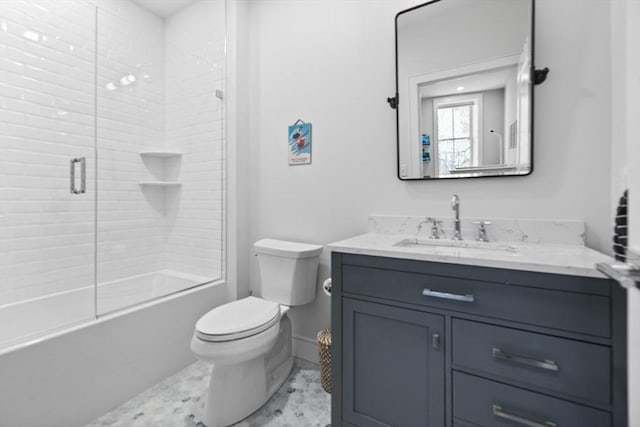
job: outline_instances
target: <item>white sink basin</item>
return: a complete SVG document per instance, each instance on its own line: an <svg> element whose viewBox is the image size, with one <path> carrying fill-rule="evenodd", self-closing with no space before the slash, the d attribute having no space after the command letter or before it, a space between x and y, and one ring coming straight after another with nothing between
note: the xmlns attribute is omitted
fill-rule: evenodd
<svg viewBox="0 0 640 427"><path fill-rule="evenodd" d="M484 252L489 251L504 253L514 253L518 252L517 246L501 243L485 242L456 240L434 239L428 239L406 238L392 245L396 247L411 248L417 249L422 248L426 249L440 247L480 251Z"/></svg>

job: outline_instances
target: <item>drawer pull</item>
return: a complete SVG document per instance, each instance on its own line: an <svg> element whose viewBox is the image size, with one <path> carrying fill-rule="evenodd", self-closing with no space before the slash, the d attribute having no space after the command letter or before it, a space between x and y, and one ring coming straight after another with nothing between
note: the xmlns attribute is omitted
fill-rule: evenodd
<svg viewBox="0 0 640 427"><path fill-rule="evenodd" d="M493 358L508 361L515 363L551 371L559 371L559 367L554 361L548 360L544 360L542 361L521 356L511 354L505 352L499 348L493 347L492 352Z"/></svg>
<svg viewBox="0 0 640 427"><path fill-rule="evenodd" d="M493 414L495 417L513 422L515 424L530 427L557 427L556 423L550 421L540 422L535 421L516 415L509 413L504 411L501 406L494 404L493 407Z"/></svg>
<svg viewBox="0 0 640 427"><path fill-rule="evenodd" d="M422 294L424 296L443 299L472 303L475 299L473 295L468 294L464 295L449 293L434 291L430 289L423 289Z"/></svg>

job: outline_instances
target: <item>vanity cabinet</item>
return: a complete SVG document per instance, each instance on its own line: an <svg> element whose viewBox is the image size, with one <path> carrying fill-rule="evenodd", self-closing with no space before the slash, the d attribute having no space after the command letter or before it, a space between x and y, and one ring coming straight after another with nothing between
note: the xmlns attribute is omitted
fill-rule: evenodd
<svg viewBox="0 0 640 427"><path fill-rule="evenodd" d="M574 276L332 252L332 371L333 375L332 426L382 427L463 426L595 427L626 426L626 304L624 292L612 281L602 278Z"/></svg>
<svg viewBox="0 0 640 427"><path fill-rule="evenodd" d="M343 314L343 376L352 380L343 383L344 402L351 402L344 407L344 419L354 425L365 427L385 427L425 425L444 425L444 352L440 346L444 325L444 316L349 298L344 298L342 306Z"/></svg>

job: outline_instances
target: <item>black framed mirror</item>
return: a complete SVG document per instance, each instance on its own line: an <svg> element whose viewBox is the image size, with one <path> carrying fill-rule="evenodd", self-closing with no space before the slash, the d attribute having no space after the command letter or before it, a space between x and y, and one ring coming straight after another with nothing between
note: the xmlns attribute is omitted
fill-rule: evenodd
<svg viewBox="0 0 640 427"><path fill-rule="evenodd" d="M533 169L533 85L543 81L548 70L536 72L533 65L534 19L534 0L436 0L399 12L395 17L396 39L396 96L387 100L397 115L398 177L403 180L445 179L529 175Z"/></svg>

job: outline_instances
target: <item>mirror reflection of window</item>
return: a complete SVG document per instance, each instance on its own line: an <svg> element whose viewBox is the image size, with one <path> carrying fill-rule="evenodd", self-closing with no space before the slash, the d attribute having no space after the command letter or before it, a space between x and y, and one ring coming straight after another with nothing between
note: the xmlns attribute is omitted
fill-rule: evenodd
<svg viewBox="0 0 640 427"><path fill-rule="evenodd" d="M473 134L472 129L473 123L472 119L473 115L474 104L470 102L465 104L438 106L437 113L436 124L438 131L437 138L438 165L440 174L448 174L451 169L455 169L461 167L468 167L472 165L473 149Z"/></svg>

